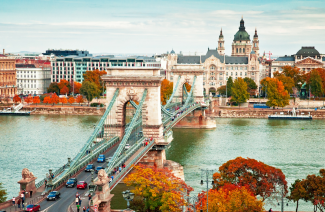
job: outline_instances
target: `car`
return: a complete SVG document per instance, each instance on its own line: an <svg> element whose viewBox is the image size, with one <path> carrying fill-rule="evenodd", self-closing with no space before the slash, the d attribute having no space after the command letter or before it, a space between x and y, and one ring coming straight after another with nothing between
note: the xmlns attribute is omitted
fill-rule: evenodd
<svg viewBox="0 0 325 212"><path fill-rule="evenodd" d="M85 170L86 172L90 172L95 170L95 166L92 164L88 164Z"/></svg>
<svg viewBox="0 0 325 212"><path fill-rule="evenodd" d="M103 169L105 168L101 166L97 166L99 167L96 167L95 172L95 174L98 174L99 170Z"/></svg>
<svg viewBox="0 0 325 212"><path fill-rule="evenodd" d="M77 185L77 189L87 189L87 182L83 181L79 181Z"/></svg>
<svg viewBox="0 0 325 212"><path fill-rule="evenodd" d="M108 163L114 158L112 157L108 157L107 159L106 157L106 162Z"/></svg>
<svg viewBox="0 0 325 212"><path fill-rule="evenodd" d="M47 201L54 200L58 200L56 199L60 198L60 192L58 191L52 191L52 193L51 191L47 197Z"/></svg>
<svg viewBox="0 0 325 212"><path fill-rule="evenodd" d="M105 155L102 154L98 156L97 162L101 163L105 162Z"/></svg>
<svg viewBox="0 0 325 212"><path fill-rule="evenodd" d="M77 184L77 179L75 178L71 178L67 181L66 185L67 189L69 187L75 187Z"/></svg>
<svg viewBox="0 0 325 212"><path fill-rule="evenodd" d="M25 212L26 211L32 211L33 212L40 211L40 205L27 205Z"/></svg>
<svg viewBox="0 0 325 212"><path fill-rule="evenodd" d="M128 150L130 148L130 144L126 144L125 146L125 150Z"/></svg>

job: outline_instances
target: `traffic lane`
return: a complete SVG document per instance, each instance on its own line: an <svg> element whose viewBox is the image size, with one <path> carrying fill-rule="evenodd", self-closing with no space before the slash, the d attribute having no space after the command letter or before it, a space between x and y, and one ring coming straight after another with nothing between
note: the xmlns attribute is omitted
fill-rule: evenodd
<svg viewBox="0 0 325 212"><path fill-rule="evenodd" d="M57 206L61 206L63 205L67 209L70 204L75 201L75 196L78 191L83 191L81 190L77 191L76 187L72 188L66 188L65 186L59 190L61 194L59 199L55 201L49 201L43 200L40 204L42 210L49 208L49 211L58 211L58 210ZM76 177L78 181L85 181L89 184L91 180L91 172L85 172L84 170ZM105 157L112 157L118 147L118 145L109 150L105 155ZM101 163L97 163L97 159L93 164L94 164L96 168L98 166L102 166L106 167L107 166L107 162ZM56 205L55 207L53 206Z"/></svg>

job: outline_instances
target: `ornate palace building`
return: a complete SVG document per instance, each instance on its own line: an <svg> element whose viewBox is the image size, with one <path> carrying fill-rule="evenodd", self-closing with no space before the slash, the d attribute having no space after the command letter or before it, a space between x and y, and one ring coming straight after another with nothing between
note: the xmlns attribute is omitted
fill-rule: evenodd
<svg viewBox="0 0 325 212"><path fill-rule="evenodd" d="M0 54L0 96L1 98L6 97L13 97L16 93L17 95L16 76L16 70L15 63L15 59L11 59L11 58L6 56L3 51L3 54Z"/></svg>
<svg viewBox="0 0 325 212"><path fill-rule="evenodd" d="M231 76L233 80L239 77L243 78L248 77L254 80L259 87L259 74L259 41L256 29L252 42L250 39L250 35L246 32L243 19L241 19L238 32L234 35L234 39L232 43L232 52L231 56L225 55L224 37L221 29L218 42L218 48L214 49L209 49L205 55L186 56L182 54L176 54L174 50L167 54L166 77L168 80L173 81L173 70L185 69L203 69L204 71L203 84L205 93L208 94L208 92L216 93L217 88L226 84L227 80Z"/></svg>

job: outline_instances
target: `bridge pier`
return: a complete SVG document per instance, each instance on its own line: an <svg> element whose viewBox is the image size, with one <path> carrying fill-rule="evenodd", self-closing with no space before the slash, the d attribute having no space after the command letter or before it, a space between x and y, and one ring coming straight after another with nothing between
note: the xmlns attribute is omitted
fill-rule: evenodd
<svg viewBox="0 0 325 212"><path fill-rule="evenodd" d="M193 111L177 123L174 127L175 128L205 128L209 129L212 128L216 128L216 120L213 118L212 118L205 116L205 110L204 110L198 109L200 110L195 110Z"/></svg>

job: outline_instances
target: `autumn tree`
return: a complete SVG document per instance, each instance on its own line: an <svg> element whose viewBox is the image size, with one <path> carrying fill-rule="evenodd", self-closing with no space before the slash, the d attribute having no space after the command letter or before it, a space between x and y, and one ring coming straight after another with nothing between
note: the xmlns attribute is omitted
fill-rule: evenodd
<svg viewBox="0 0 325 212"><path fill-rule="evenodd" d="M183 194L189 194L193 189L187 185L186 185L184 181L177 177L169 170L165 168L161 169L160 168L141 165L136 165L133 170L135 170L125 178L124 181L126 185L135 188L130 192L133 192L138 200L143 202L143 211L161 211L165 212L170 211L182 211L180 207L186 205L186 201L184 198Z"/></svg>
<svg viewBox="0 0 325 212"><path fill-rule="evenodd" d="M84 82L87 81L95 83L96 86L100 93L103 89L103 82L101 77L104 75L108 74L107 73L106 71L92 70L94 71L87 71L83 74L84 80Z"/></svg>
<svg viewBox="0 0 325 212"><path fill-rule="evenodd" d="M7 198L7 194L6 189L4 189L1 182L0 183L0 203L1 203L5 202Z"/></svg>
<svg viewBox="0 0 325 212"><path fill-rule="evenodd" d="M292 78L294 82L294 86L300 90L300 83L303 84L304 82L304 72L299 69L298 67L297 67L286 66L282 67L282 73L284 76Z"/></svg>
<svg viewBox="0 0 325 212"><path fill-rule="evenodd" d="M186 88L187 92L190 92L192 86L187 82L184 83L184 84Z"/></svg>
<svg viewBox="0 0 325 212"><path fill-rule="evenodd" d="M224 85L222 86L221 86L217 88L217 92L221 95L226 95L226 86Z"/></svg>
<svg viewBox="0 0 325 212"><path fill-rule="evenodd" d="M33 97L30 95L29 95L25 98L25 102L28 103L28 104L33 102Z"/></svg>
<svg viewBox="0 0 325 212"><path fill-rule="evenodd" d="M289 189L290 189L290 194L287 198L291 201L297 202L296 203L296 212L298 212L298 208L299 200L303 199L307 199L307 193L301 182L301 180L297 179L291 186Z"/></svg>
<svg viewBox="0 0 325 212"><path fill-rule="evenodd" d="M173 82L171 82L166 79L164 79L163 81L162 79L161 88L161 102L164 106L172 94L173 90Z"/></svg>
<svg viewBox="0 0 325 212"><path fill-rule="evenodd" d="M39 96L35 96L34 98L33 96L33 103L37 105L39 102L40 104L40 100Z"/></svg>
<svg viewBox="0 0 325 212"><path fill-rule="evenodd" d="M75 101L75 100L73 96L70 96L68 100L68 101L70 104L71 106Z"/></svg>
<svg viewBox="0 0 325 212"><path fill-rule="evenodd" d="M47 90L48 93L57 93L57 95L59 95L60 87L59 89L58 83L54 82L52 82L49 86L49 88Z"/></svg>
<svg viewBox="0 0 325 212"><path fill-rule="evenodd" d="M241 78L237 78L239 79L235 79L234 83L232 87L232 101L234 101L239 105L241 103L246 102L247 99L249 99L249 93L247 91L247 85L245 81Z"/></svg>
<svg viewBox="0 0 325 212"><path fill-rule="evenodd" d="M16 103L21 102L21 97L20 99L19 95L15 95L13 98L13 101Z"/></svg>
<svg viewBox="0 0 325 212"><path fill-rule="evenodd" d="M232 92L233 80L231 76L228 78L227 85L227 97L228 97L232 96Z"/></svg>
<svg viewBox="0 0 325 212"><path fill-rule="evenodd" d="M284 175L281 170L263 163L263 162L248 158L237 157L236 159L230 160L225 163L219 168L219 172L214 173L213 177L214 183L214 188L218 189L228 184L232 184L240 186L247 186L253 192L254 196L259 195L263 201L272 195L272 193L277 192L280 187L284 189L284 193L287 194L287 182Z"/></svg>
<svg viewBox="0 0 325 212"><path fill-rule="evenodd" d="M62 98L60 98L59 102L62 103L62 107L63 105L64 104L65 104L69 101L64 97Z"/></svg>
<svg viewBox="0 0 325 212"><path fill-rule="evenodd" d="M318 97L323 95L323 86L322 79L318 71L314 69L310 73L309 72L310 76L307 82L308 87L310 85L311 92L314 96L318 96Z"/></svg>
<svg viewBox="0 0 325 212"><path fill-rule="evenodd" d="M51 104L51 100L50 96L45 96L47 97L44 97L43 103L47 104Z"/></svg>
<svg viewBox="0 0 325 212"><path fill-rule="evenodd" d="M89 105L89 104L95 97L99 97L100 91L94 82L89 81L85 81L82 83L82 87L80 89L80 93L84 95L86 98L88 102L88 107Z"/></svg>
<svg viewBox="0 0 325 212"><path fill-rule="evenodd" d="M283 85L283 83L276 78L271 78L267 77L262 80L261 83L263 85L263 89L261 90L265 90L267 94L268 100L266 103L267 106L272 107L283 107L289 104L289 100L290 96L288 92L289 91L286 91Z"/></svg>
<svg viewBox="0 0 325 212"><path fill-rule="evenodd" d="M79 94L80 93L80 89L82 85L81 83L77 82L73 81L75 82L71 82L70 85L70 93Z"/></svg>
<svg viewBox="0 0 325 212"><path fill-rule="evenodd" d="M223 212L263 212L265 211L263 207L264 203L260 200L257 199L247 186L232 185L228 185L228 184L218 189L210 189L208 192L209 199L208 204L208 211ZM198 193L198 202L195 206L198 212L200 210L207 211L207 196L206 192Z"/></svg>
<svg viewBox="0 0 325 212"><path fill-rule="evenodd" d="M275 78L276 78L283 83L285 90L287 90L289 93L293 93L293 87L295 87L295 84L293 78L285 76L284 74L276 73L274 74Z"/></svg>
<svg viewBox="0 0 325 212"><path fill-rule="evenodd" d="M70 82L64 79L61 79L59 83L57 84L61 92L61 88L62 90L65 86L66 87L68 88L68 92L67 93L69 92L70 84Z"/></svg>
<svg viewBox="0 0 325 212"><path fill-rule="evenodd" d="M244 80L246 82L247 86L247 90L250 95L255 95L256 89L257 89L257 85L254 80L248 77L245 77Z"/></svg>
<svg viewBox="0 0 325 212"><path fill-rule="evenodd" d="M59 97L55 94L57 93L53 93L51 96L50 101L51 105L52 103L54 107L54 104L58 104L60 101Z"/></svg>
<svg viewBox="0 0 325 212"><path fill-rule="evenodd" d="M80 95L79 96L78 95L76 99L75 99L78 104L79 102L79 105L84 102L83 97L84 96Z"/></svg>
<svg viewBox="0 0 325 212"><path fill-rule="evenodd" d="M61 89L60 90L60 94L64 95L69 93L69 88L65 86Z"/></svg>

